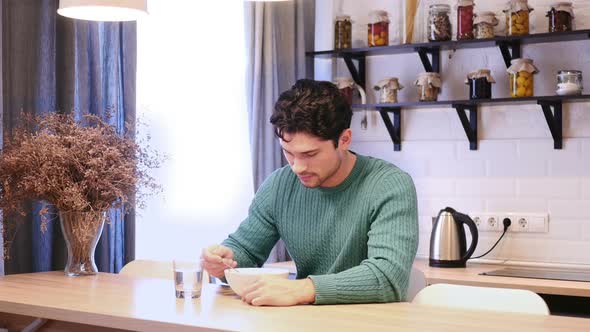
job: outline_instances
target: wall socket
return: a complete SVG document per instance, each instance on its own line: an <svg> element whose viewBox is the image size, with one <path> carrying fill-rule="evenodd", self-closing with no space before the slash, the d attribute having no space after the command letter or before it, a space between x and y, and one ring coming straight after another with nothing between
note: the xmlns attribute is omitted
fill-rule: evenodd
<svg viewBox="0 0 590 332"><path fill-rule="evenodd" d="M508 229L508 232L519 233L547 233L549 230L549 215L541 213L527 213L505 212L482 212L480 213L474 212L469 214L476 224L479 232L503 232L504 228L503 224L503 220L508 217L511 221L511 225Z"/></svg>

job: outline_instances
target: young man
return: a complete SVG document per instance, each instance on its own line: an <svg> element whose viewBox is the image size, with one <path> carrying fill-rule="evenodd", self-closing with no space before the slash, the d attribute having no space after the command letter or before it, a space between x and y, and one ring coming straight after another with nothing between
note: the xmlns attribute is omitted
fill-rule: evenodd
<svg viewBox="0 0 590 332"><path fill-rule="evenodd" d="M389 302L404 300L411 268L417 250L418 232L416 192L410 176L393 165L381 160L356 154L348 150L352 139L350 126L352 111L336 86L328 82L300 80L288 91L281 94L270 119L289 165L273 172L260 187L250 207L249 214L236 231L221 244L204 249L202 256L203 267L213 276L223 278L225 268L262 266L279 237L283 240L298 270L297 280L270 279L259 281L246 290L243 300L252 305L285 306L310 303L319 304Z"/></svg>

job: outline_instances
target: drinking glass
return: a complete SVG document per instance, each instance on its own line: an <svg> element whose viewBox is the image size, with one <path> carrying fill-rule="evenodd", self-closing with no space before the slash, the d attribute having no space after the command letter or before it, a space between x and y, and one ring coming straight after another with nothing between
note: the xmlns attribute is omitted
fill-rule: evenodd
<svg viewBox="0 0 590 332"><path fill-rule="evenodd" d="M181 261L173 260L173 267L175 287L175 293L177 298L191 299L192 298L200 298L202 287L202 268L198 262Z"/></svg>

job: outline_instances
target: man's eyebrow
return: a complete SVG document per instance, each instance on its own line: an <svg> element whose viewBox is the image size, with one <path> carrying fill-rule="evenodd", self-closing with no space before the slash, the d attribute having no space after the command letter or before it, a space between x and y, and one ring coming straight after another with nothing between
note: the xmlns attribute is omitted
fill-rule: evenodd
<svg viewBox="0 0 590 332"><path fill-rule="evenodd" d="M319 149L318 148L314 149L305 151L299 152L299 154L309 154L314 153L319 151ZM291 152L285 148L283 147L282 149L287 152L289 153L293 153Z"/></svg>

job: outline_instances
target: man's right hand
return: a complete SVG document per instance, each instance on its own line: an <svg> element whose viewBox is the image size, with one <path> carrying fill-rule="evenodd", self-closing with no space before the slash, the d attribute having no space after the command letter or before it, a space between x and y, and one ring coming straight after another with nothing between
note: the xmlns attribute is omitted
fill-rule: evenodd
<svg viewBox="0 0 590 332"><path fill-rule="evenodd" d="M234 255L233 251L229 248L221 245L212 245L207 248L203 249L201 260L202 267L212 276L219 278L224 278L224 270L230 267L237 268L237 262L233 260Z"/></svg>

